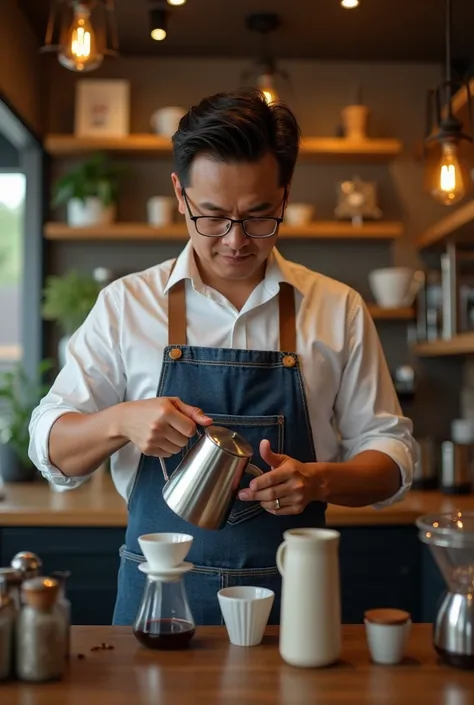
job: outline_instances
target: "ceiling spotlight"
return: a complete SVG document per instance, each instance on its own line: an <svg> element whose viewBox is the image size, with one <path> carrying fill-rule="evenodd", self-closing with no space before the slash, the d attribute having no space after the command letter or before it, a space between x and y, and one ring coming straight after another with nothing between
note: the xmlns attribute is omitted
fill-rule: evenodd
<svg viewBox="0 0 474 705"><path fill-rule="evenodd" d="M355 8L359 6L359 0L341 0L341 6L346 9L351 9Z"/></svg>
<svg viewBox="0 0 474 705"><path fill-rule="evenodd" d="M152 38L156 41L162 41L166 38L167 34L167 25L168 16L166 10L160 9L151 9L150 12L150 33Z"/></svg>
<svg viewBox="0 0 474 705"><path fill-rule="evenodd" d="M167 0L168 4L172 6L181 6L185 4L186 2L186 0Z"/></svg>

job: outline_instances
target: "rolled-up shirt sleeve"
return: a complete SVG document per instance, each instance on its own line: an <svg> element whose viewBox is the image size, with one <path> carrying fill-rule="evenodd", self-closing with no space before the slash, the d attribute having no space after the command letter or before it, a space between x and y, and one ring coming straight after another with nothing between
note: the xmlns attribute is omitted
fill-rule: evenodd
<svg viewBox="0 0 474 705"><path fill-rule="evenodd" d="M374 322L365 304L359 295L355 293L348 318L348 352L335 405L335 415L340 437L343 459L347 460L363 451L376 450L385 453L398 465L401 475L401 485L397 493L392 497L374 505L378 509L400 500L406 493L412 484L414 467L418 457L418 446L412 434L413 428L411 420L403 415L393 384Z"/></svg>
<svg viewBox="0 0 474 705"><path fill-rule="evenodd" d="M59 487L72 488L81 484L86 478L74 478L65 476L60 470L51 463L49 455L49 439L52 426L59 417L70 412L88 414L97 412L124 400L126 384L123 362L120 349L119 325L120 321L116 304L109 289L104 289L99 295L95 305L82 325L71 338L67 348L65 365L60 371L48 393L34 410L29 423L29 457L45 478Z"/></svg>

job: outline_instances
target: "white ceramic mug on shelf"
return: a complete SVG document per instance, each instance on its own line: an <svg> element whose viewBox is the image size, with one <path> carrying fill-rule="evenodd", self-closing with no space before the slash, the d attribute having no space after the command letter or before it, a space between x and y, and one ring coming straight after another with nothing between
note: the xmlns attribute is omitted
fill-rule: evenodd
<svg viewBox="0 0 474 705"><path fill-rule="evenodd" d="M370 286L376 302L382 308L394 308L412 305L419 290L424 278L422 272L414 270L408 267L389 267L374 270L370 272L368 277Z"/></svg>
<svg viewBox="0 0 474 705"><path fill-rule="evenodd" d="M147 201L147 216L149 225L159 227L168 225L172 223L177 200L173 197L161 196L154 196Z"/></svg>
<svg viewBox="0 0 474 705"><path fill-rule="evenodd" d="M150 121L152 129L158 134L172 137L178 128L180 119L186 114L186 110L184 108L176 106L169 106L156 110L152 115Z"/></svg>

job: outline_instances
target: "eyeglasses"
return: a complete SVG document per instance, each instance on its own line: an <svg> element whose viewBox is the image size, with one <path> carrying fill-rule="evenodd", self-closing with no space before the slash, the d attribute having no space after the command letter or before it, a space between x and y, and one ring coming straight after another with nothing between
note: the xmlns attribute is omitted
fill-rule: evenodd
<svg viewBox="0 0 474 705"><path fill-rule="evenodd" d="M279 217L252 217L241 219L233 219L228 217L204 216L194 216L191 211L185 190L182 187L182 192L190 218L193 222L197 232L201 235L206 237L217 238L224 237L231 229L234 223L240 224L248 237L258 239L262 239L272 237L276 232L283 219L283 215L286 198L286 190L283 198L282 209L282 215Z"/></svg>

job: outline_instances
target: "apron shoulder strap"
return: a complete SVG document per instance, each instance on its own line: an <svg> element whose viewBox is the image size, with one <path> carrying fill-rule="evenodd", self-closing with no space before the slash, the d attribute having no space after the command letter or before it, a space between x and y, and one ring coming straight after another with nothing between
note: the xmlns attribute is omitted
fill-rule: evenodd
<svg viewBox="0 0 474 705"><path fill-rule="evenodd" d="M168 345L186 345L187 338L186 323L185 278L175 283L170 289L168 293ZM170 272L170 278L176 262L175 259Z"/></svg>
<svg viewBox="0 0 474 705"><path fill-rule="evenodd" d="M296 352L296 324L295 301L295 294L293 286L286 282L281 282L279 296L279 330L280 350L286 352Z"/></svg>

